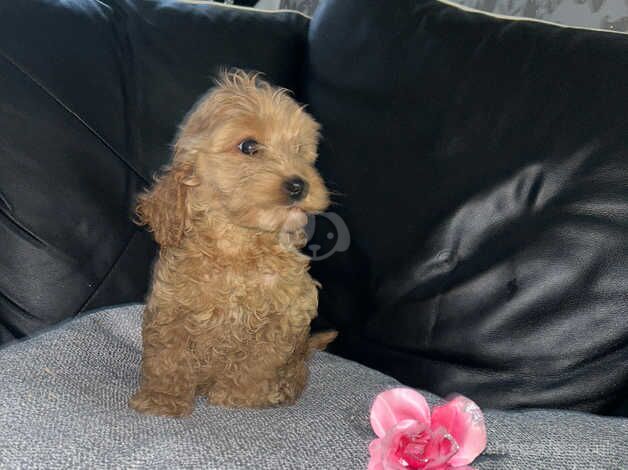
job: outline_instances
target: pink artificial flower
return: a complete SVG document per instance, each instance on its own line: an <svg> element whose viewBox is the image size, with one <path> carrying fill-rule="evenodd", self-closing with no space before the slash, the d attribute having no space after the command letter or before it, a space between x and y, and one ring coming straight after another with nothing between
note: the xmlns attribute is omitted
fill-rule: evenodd
<svg viewBox="0 0 628 470"><path fill-rule="evenodd" d="M483 415L479 407L472 401L462 396L458 396L445 404L434 408L431 414L425 398L417 391L407 388L396 388L383 392L377 396L371 409L370 422L377 437L369 446L370 459L368 470L416 470L420 469L443 470L454 468L458 470L473 470L468 466L486 447L486 431Z"/></svg>

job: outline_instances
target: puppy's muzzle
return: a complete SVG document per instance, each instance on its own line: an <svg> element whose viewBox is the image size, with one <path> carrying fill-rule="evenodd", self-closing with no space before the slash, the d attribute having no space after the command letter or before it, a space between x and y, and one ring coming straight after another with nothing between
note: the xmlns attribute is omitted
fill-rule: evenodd
<svg viewBox="0 0 628 470"><path fill-rule="evenodd" d="M301 200L306 197L308 192L309 186L307 182L300 177L294 176L284 181L283 185L283 189L286 194L291 201L294 202Z"/></svg>

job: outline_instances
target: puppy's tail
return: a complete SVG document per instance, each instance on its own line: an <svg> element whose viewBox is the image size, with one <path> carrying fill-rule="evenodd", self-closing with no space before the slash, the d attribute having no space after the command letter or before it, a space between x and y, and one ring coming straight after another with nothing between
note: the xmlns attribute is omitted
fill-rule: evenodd
<svg viewBox="0 0 628 470"><path fill-rule="evenodd" d="M334 330L330 330L317 333L310 336L308 345L309 353L310 354L317 350L322 351L338 336L338 332Z"/></svg>

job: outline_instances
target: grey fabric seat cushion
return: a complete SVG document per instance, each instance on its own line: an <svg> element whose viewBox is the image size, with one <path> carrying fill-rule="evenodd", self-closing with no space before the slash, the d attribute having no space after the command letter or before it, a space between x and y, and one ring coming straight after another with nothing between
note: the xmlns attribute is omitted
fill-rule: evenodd
<svg viewBox="0 0 628 470"><path fill-rule="evenodd" d="M380 391L399 385L395 380L361 365L324 353L317 354L313 360L311 381L303 397L295 406L264 410L235 410L208 406L201 398L191 418L177 419L140 416L127 407L128 398L138 383L141 352L140 332L142 305L133 305L95 312L24 342L11 344L0 351L0 468L134 468L277 469L366 469L369 443L374 437L368 421L370 403ZM498 412L485 410L488 430L488 449L473 465L479 469L518 469L545 468L611 469L628 468L625 456L628 433L627 420L556 411ZM438 397L427 395L433 404Z"/></svg>

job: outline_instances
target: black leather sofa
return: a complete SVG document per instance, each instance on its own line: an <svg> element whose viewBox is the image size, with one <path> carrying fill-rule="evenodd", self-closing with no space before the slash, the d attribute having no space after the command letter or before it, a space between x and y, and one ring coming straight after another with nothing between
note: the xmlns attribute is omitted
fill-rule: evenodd
<svg viewBox="0 0 628 470"><path fill-rule="evenodd" d="M628 35L568 28L528 21L511 21L461 10L435 0L326 0L313 19L294 13L265 13L198 2L98 0L65 2L24 0L0 3L0 341L7 344L102 306L142 301L156 248L149 235L131 222L134 197L168 159L176 126L222 65L263 71L273 83L289 88L324 126L319 165L331 188L340 193L332 210L341 220L351 243L338 250L338 223L321 217L310 244L329 256L313 261L312 272L323 284L317 328L333 326L341 333L331 351L393 375L404 383L440 394L460 392L491 408L549 407L628 416Z"/></svg>

